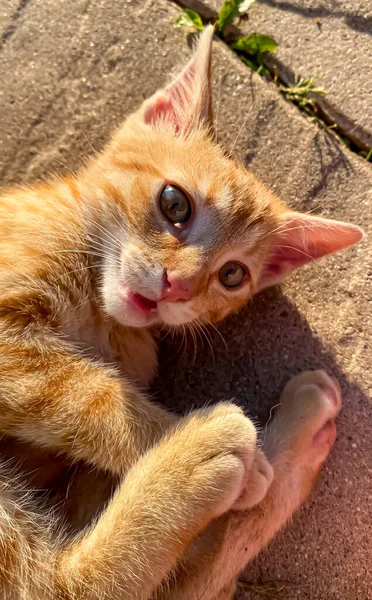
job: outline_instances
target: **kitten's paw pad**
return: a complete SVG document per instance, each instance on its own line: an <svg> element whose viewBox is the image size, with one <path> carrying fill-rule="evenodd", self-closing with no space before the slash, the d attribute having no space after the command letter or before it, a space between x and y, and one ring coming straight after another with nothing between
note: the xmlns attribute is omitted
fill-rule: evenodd
<svg viewBox="0 0 372 600"><path fill-rule="evenodd" d="M328 446L329 450L331 449L335 442L337 433L335 421L333 419L329 419L320 430L319 429L313 438L313 447L322 446Z"/></svg>
<svg viewBox="0 0 372 600"><path fill-rule="evenodd" d="M245 480L246 482L244 489L232 507L232 510L246 510L260 503L266 495L274 476L274 472L273 468L266 457L261 451L257 451L257 453L251 468L246 474Z"/></svg>

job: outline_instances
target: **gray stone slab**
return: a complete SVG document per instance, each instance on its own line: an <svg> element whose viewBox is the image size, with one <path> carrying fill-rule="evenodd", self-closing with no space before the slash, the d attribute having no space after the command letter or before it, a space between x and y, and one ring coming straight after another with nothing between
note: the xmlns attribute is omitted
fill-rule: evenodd
<svg viewBox="0 0 372 600"><path fill-rule="evenodd" d="M356 248L303 269L283 286L259 295L245 311L210 332L214 348L213 357L207 343L199 347L195 360L193 346L183 352L180 340L162 342L163 355L156 395L161 401L179 409L233 397L263 423L288 378L300 370L322 366L339 378L343 388L345 408L339 420L339 439L312 498L285 532L247 569L246 578L280 579L292 582L285 594L286 600L333 600L368 599L372 585L370 559L372 483L370 458L372 454L372 408L370 397L372 387L370 306L372 270L367 239ZM25 181L55 171L74 170L92 150L101 148L112 130L138 103L164 82L177 63L182 64L189 52L184 34L172 26L178 10L168 2L116 2L112 0L45 0L26 4L12 36L4 43L0 58L0 114L0 175L2 183ZM281 98L276 88L250 72L225 46L216 44L214 73L216 97L220 88L218 115L219 138L258 176L295 209L317 211L370 228L371 167L339 145L334 137L317 128Z"/></svg>
<svg viewBox="0 0 372 600"><path fill-rule="evenodd" d="M240 32L247 35L257 32L273 36L279 44L276 53L279 74L286 80L291 80L291 75L308 77L325 74L317 80L327 92L326 96L319 98L320 107L326 114L331 122L336 122L350 137L363 146L372 148L372 0L335 0L331 2L294 0L290 2L279 0L256 0L249 9L249 19L239 25ZM200 10L206 18L212 18L222 5L224 0L181 0L181 4L188 5Z"/></svg>

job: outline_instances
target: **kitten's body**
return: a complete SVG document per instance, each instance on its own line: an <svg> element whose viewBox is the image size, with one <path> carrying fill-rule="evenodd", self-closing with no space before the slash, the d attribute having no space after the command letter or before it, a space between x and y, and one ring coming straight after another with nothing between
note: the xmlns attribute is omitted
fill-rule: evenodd
<svg viewBox="0 0 372 600"><path fill-rule="evenodd" d="M66 512L74 533L97 511L101 518L81 536L62 539L38 517L30 513L31 499L23 507L8 471L0 471L0 578L6 597L44 599L158 598L223 600L233 595L236 575L285 522L309 492L315 476L335 439L334 420L341 402L338 386L323 373L305 374L294 380L283 396L281 409L268 432L264 448L267 458L256 448L256 429L237 407L225 403L180 420L147 400L143 393L157 369L157 348L153 328L219 320L244 304L255 291L274 283L299 265L354 243L362 235L357 227L290 212L242 167L227 158L210 137L209 59L212 31L206 30L197 54L176 82L145 103L119 130L105 150L74 177L5 192L0 199L0 431L19 442L6 442L8 456L21 457L28 443L43 448L32 455L29 478L34 485L55 491L54 505L66 494L70 500ZM177 223L161 202L165 189L170 187L186 217ZM65 475L67 467L79 463L75 479ZM175 581L162 585L172 571L176 573ZM243 278L230 287L230 276ZM117 492L103 511L114 486ZM43 475L34 470L42 461ZM99 474L88 473L93 466Z"/></svg>

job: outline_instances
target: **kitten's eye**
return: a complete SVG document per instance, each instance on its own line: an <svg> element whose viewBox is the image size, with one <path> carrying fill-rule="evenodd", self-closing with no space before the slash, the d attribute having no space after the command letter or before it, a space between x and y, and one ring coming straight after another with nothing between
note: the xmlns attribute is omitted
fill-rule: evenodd
<svg viewBox="0 0 372 600"><path fill-rule="evenodd" d="M246 270L240 263L232 262L227 262L220 268L219 273L219 281L227 288L234 288L240 285L243 281L247 274Z"/></svg>
<svg viewBox="0 0 372 600"><path fill-rule="evenodd" d="M166 185L162 191L160 197L160 209L167 220L174 224L185 223L190 219L191 213L191 204L186 194L179 187L172 185Z"/></svg>

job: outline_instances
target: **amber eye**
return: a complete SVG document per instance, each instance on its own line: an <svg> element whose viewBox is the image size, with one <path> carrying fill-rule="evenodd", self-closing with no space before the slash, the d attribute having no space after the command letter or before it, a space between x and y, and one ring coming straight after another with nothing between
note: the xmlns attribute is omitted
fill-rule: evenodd
<svg viewBox="0 0 372 600"><path fill-rule="evenodd" d="M166 185L162 191L160 197L160 209L167 220L174 224L186 223L190 218L192 210L191 209L191 204L186 194L179 187L172 185Z"/></svg>
<svg viewBox="0 0 372 600"><path fill-rule="evenodd" d="M219 281L227 288L234 288L240 285L246 276L247 273L245 268L239 263L235 262L227 262L220 268L219 273Z"/></svg>

